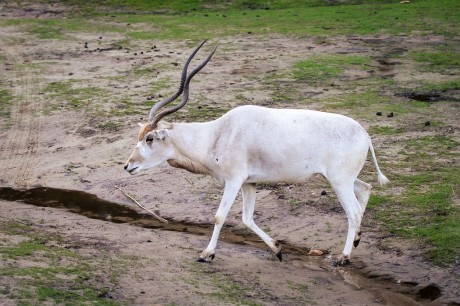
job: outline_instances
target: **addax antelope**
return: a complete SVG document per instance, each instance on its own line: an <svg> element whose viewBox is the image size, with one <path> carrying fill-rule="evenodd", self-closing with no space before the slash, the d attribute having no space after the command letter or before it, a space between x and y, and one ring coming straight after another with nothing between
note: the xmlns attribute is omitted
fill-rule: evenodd
<svg viewBox="0 0 460 306"><path fill-rule="evenodd" d="M243 106L233 109L214 121L195 123L168 123L160 119L183 108L189 98L189 84L192 79L210 60L216 49L217 45L203 62L187 75L187 69L192 59L205 42L202 42L191 54L183 67L179 89L173 96L154 105L150 111L148 123L142 125L138 135L138 141L124 168L129 174L135 174L142 170L148 169L166 161L172 166L193 172L212 176L224 184L224 193L215 216L215 225L209 245L200 255L198 261L211 261L214 257L219 234L229 211L241 188L243 201L243 212L242 217L244 224L252 230L270 247L281 261L281 246L256 225L253 218L257 183L287 182L292 183L305 181L317 173L324 176L335 191L348 219L348 232L343 252L336 261L337 264L346 264L349 260L353 245L357 246L360 239L360 225L371 191L371 185L359 180L358 176L367 158L369 149L381 185L390 181L380 171L369 135L361 125L349 117L337 114L309 110L291 109L273 109L257 106ZM183 97L181 103L173 107L161 109L167 104L178 98L183 92Z"/></svg>

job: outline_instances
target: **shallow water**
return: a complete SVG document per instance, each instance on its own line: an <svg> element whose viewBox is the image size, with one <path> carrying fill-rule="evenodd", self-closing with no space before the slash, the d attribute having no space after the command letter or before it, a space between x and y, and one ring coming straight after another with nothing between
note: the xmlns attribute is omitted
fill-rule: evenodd
<svg viewBox="0 0 460 306"><path fill-rule="evenodd" d="M90 218L108 221L116 223L127 223L136 226L182 232L198 235L207 235L211 236L213 224L201 224L171 221L168 223L161 222L148 214L136 211L132 208L108 201L102 199L94 195L80 191L40 187L24 190L19 190L7 187L4 187L0 189L0 199L8 201L18 201L40 207L48 207L66 209L70 211ZM225 228L222 231L221 239L230 243L247 244L262 248L267 249L257 236L233 229ZM282 241L280 241L283 245L283 253L288 254L294 254L297 256L306 256L310 249L306 248L301 248L286 244ZM323 251L326 255L328 251Z"/></svg>

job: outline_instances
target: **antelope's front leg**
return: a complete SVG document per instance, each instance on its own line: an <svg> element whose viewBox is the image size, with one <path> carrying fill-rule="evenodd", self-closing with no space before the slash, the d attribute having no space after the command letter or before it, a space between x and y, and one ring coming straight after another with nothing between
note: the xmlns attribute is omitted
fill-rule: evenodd
<svg viewBox="0 0 460 306"><path fill-rule="evenodd" d="M240 188L242 183L229 183L231 182L225 184L224 193L218 209L215 216L215 224L212 236L210 241L207 247L200 255L197 261L200 262L210 262L215 256L215 249L221 229L224 223L229 211L233 204Z"/></svg>
<svg viewBox="0 0 460 306"><path fill-rule="evenodd" d="M242 216L244 224L259 236L272 250L280 261L282 261L282 256L281 247L277 241L273 239L269 236L261 229L256 225L253 218L255 206L256 186L255 184L248 184L246 183L242 185L243 208L243 212Z"/></svg>

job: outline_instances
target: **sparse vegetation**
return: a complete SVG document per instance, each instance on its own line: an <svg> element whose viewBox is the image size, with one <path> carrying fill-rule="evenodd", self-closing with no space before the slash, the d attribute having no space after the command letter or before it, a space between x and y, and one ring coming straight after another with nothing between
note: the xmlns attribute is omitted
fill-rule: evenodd
<svg viewBox="0 0 460 306"><path fill-rule="evenodd" d="M1 89L0 87L0 116L4 117L8 117L9 115L9 107L10 107L13 100L13 97L9 91L5 89Z"/></svg>
<svg viewBox="0 0 460 306"><path fill-rule="evenodd" d="M93 101L94 98L102 95L103 90L99 88L90 86L82 88L75 88L73 84L75 82L54 82L47 85L44 90L49 96L51 103L50 109L57 109L60 107L69 107L75 109L85 109L88 113L92 112L90 110L96 108L98 104Z"/></svg>
<svg viewBox="0 0 460 306"><path fill-rule="evenodd" d="M0 256L3 263L0 269L0 274L8 279L8 286L3 281L0 285L1 294L16 302L20 305L32 305L45 303L70 305L91 303L93 305L120 305L121 301L115 302L109 298L110 292L117 284L117 263L112 261L111 263L101 260L91 260L70 248L66 248L62 237L38 231L22 220L11 220L0 225L0 232L2 239L0 246ZM107 278L103 275L112 275ZM10 243L18 240L18 243Z"/></svg>
<svg viewBox="0 0 460 306"><path fill-rule="evenodd" d="M321 55L319 56L314 56L306 60L298 62L294 67L293 75L298 80L309 83L313 83L313 84L325 82L337 77L347 69L351 67L362 70L368 69L368 64L370 63L370 59L366 57L339 55Z"/></svg>

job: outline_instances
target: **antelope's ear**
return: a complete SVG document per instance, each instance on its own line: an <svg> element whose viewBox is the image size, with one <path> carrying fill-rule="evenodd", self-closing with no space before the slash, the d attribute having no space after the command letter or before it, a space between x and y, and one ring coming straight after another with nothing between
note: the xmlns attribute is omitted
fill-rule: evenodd
<svg viewBox="0 0 460 306"><path fill-rule="evenodd" d="M168 135L168 130L164 129L160 130L155 131L157 139L161 140L165 139Z"/></svg>

